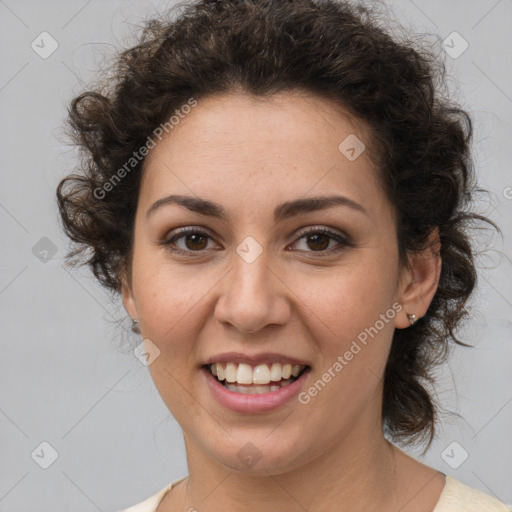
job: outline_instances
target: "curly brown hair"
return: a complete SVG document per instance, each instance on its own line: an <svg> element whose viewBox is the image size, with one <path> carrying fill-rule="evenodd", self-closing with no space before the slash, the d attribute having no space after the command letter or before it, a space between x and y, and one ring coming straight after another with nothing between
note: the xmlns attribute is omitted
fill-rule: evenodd
<svg viewBox="0 0 512 512"><path fill-rule="evenodd" d="M433 439L439 406L427 386L433 382L432 369L446 358L450 341L468 346L456 337L455 330L468 313L467 302L476 284L475 253L468 232L475 221L483 221L500 230L492 221L470 209L476 186L471 155L472 122L470 116L441 91L445 84L445 65L435 53L405 37L392 36L380 27L373 9L333 0L206 0L177 4L181 14L174 19L169 15L146 21L136 45L119 52L109 76L72 100L68 121L72 140L81 150L80 172L65 177L58 186L57 196L63 229L77 246L67 254L68 264L87 263L100 283L114 293L120 292L123 275L130 279L135 214L145 158L139 159L115 186L105 187L155 130L192 97L196 99L239 89L264 98L283 91L307 91L333 100L369 126L384 190L397 213L396 230L401 265L408 265L408 254L425 249L432 229L439 228L442 268L438 288L425 316L408 328L395 330L384 378L382 421L385 431L396 441L411 443ZM93 251L88 257L83 254L88 247Z"/></svg>

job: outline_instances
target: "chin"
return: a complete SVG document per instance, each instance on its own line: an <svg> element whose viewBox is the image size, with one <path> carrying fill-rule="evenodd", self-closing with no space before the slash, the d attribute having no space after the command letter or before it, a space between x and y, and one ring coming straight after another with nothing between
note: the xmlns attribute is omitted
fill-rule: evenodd
<svg viewBox="0 0 512 512"><path fill-rule="evenodd" d="M284 443L282 438L273 437L268 432L264 432L259 435L251 436L239 436L235 438L227 438L224 444L216 443L210 452L210 456L231 471L251 475L259 475L263 476L284 474L297 468L306 463L303 452L305 447L303 443L297 442L292 446L289 442ZM302 452L298 452L299 446Z"/></svg>

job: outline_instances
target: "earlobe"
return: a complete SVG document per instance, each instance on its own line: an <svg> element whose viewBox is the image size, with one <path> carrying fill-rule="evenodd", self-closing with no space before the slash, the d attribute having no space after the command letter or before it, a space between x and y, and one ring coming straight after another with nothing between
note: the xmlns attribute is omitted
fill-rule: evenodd
<svg viewBox="0 0 512 512"><path fill-rule="evenodd" d="M438 227L435 227L430 234L427 248L420 252L412 254L410 258L411 269L407 273L407 279L404 279L399 302L404 306L401 315L397 316L395 324L396 328L407 328L420 318L425 315L434 296L438 287L441 271L442 262L440 254L440 240Z"/></svg>

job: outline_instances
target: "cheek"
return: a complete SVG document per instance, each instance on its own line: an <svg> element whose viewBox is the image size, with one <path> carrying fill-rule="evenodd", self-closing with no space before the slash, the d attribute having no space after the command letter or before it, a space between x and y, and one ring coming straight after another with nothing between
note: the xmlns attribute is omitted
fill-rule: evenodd
<svg viewBox="0 0 512 512"><path fill-rule="evenodd" d="M392 307L393 300L389 276L375 269L354 266L326 279L312 278L302 283L297 294L303 303L301 314L318 346L319 362L314 378L303 396L311 411L319 411L311 419L312 424L317 425L327 412L333 421L326 430L326 435L349 427L366 408L374 403L377 408L380 388L394 329L394 319L396 312Z"/></svg>
<svg viewBox="0 0 512 512"><path fill-rule="evenodd" d="M142 318L146 320L147 326L153 329L168 330L182 319L208 292L214 284L213 277L209 279L209 273L201 269L201 265L196 265L172 263L162 248L153 250L147 249L141 250L134 260L133 266L134 270L134 294L137 299L137 308Z"/></svg>
<svg viewBox="0 0 512 512"><path fill-rule="evenodd" d="M366 265L362 263L348 266L340 267L334 271L330 269L324 273L318 273L304 277L304 275L295 275L290 283L290 287L300 300L302 313L307 316L314 325L317 339L330 340L333 349L341 348L348 342L356 337L367 328L374 325L381 315L392 308L392 288L389 278L389 274L371 265ZM392 322L387 322L385 330L390 328Z"/></svg>
<svg viewBox="0 0 512 512"><path fill-rule="evenodd" d="M204 275L204 279L181 275L173 269L163 267L154 272L142 272L138 284L138 309L144 325L144 337L150 339L160 350L159 355L148 367L158 392L179 423L187 425L187 415L198 406L193 397L193 388L191 384L197 376L197 342L205 323L207 293L214 284Z"/></svg>

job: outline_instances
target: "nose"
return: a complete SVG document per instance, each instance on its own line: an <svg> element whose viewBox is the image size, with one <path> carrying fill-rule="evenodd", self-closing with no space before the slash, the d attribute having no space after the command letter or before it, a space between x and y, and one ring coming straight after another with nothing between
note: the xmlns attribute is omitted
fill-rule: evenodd
<svg viewBox="0 0 512 512"><path fill-rule="evenodd" d="M234 262L232 269L223 280L219 298L215 307L215 318L224 325L230 325L245 333L254 333L260 331L268 325L285 325L290 318L290 306L287 297L287 288L279 277L279 272L269 267L269 259L264 251L253 262L249 263L236 253L233 258Z"/></svg>

